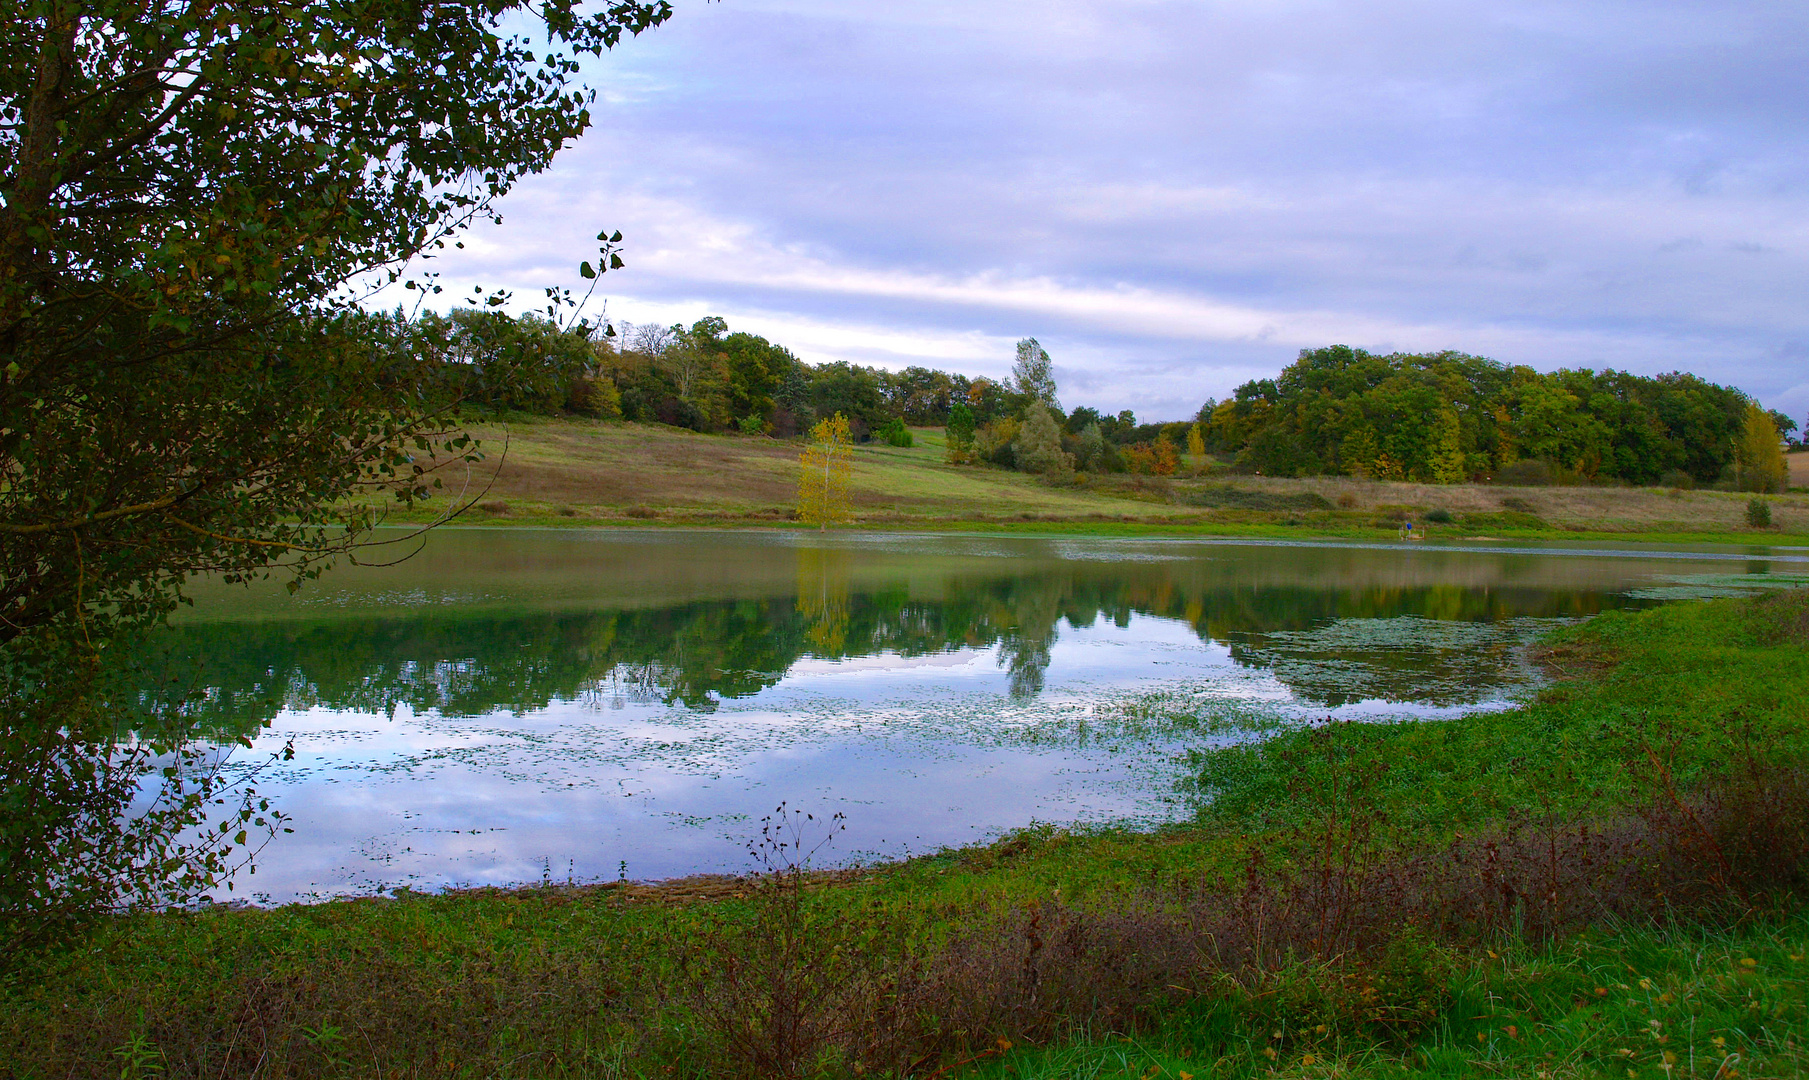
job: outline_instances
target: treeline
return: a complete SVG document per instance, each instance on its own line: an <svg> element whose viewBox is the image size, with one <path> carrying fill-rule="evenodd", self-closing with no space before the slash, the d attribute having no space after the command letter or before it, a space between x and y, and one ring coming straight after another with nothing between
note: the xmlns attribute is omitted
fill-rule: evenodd
<svg viewBox="0 0 1809 1080"><path fill-rule="evenodd" d="M1042 472L1078 469L1164 473L1176 471L1190 432L1190 423L1140 424L1129 409L1111 415L1085 406L1065 413L1057 400L1048 356L1032 338L1021 343L1014 377L1001 381L915 366L896 372L842 362L811 364L761 336L729 330L726 320L712 315L685 327L619 324L612 335L587 327L562 327L536 314L515 317L498 310L457 309L448 314L380 315L397 341L442 360L447 383L468 406L551 415L566 414L659 423L710 433L737 432L788 437L807 432L816 421L841 414L860 443L879 438L909 445L907 426L953 426L954 460ZM1037 405L1048 411L1047 423L1037 423Z"/></svg>
<svg viewBox="0 0 1809 1080"><path fill-rule="evenodd" d="M1021 412L1024 399L999 382L919 367L894 372L841 362L810 365L785 348L752 333L730 332L725 319L711 315L687 327L621 323L608 335L588 327L563 328L538 315L515 317L498 310L456 309L447 316L429 312L409 320L397 315L383 316L419 348L444 358L461 383L464 401L482 407L545 414L570 414L660 423L703 432L769 433L783 438L807 431L818 420L840 414L848 419L855 439L863 442L909 425L940 426L948 422L953 405L961 402L984 422Z"/></svg>
<svg viewBox="0 0 1809 1080"><path fill-rule="evenodd" d="M1755 490L1781 488L1786 479L1779 442L1797 427L1787 416L1764 411L1741 391L1678 372L1650 377L1612 370L1568 369L1547 373L1456 352L1378 355L1342 346L1306 350L1275 378L1245 382L1228 401L1208 401L1197 417L1207 449L1233 456L1240 467L1273 476L1344 475L1441 483L1488 479L1539 483L1603 481L1680 486L1731 484Z"/></svg>
<svg viewBox="0 0 1809 1080"><path fill-rule="evenodd" d="M1341 345L1305 351L1275 378L1246 382L1226 401L1207 400L1191 420L1141 424L1129 410L1113 414L1082 406L1066 412L1059 403L1048 355L1033 338L1020 342L1013 375L1000 381L915 366L895 372L841 362L811 364L757 334L730 331L725 319L709 315L688 327L621 324L615 335L492 310L457 309L448 315L384 316L415 348L437 356L465 402L476 407L654 422L700 431L795 436L836 413L848 418L853 438L910 444L907 425L948 427L949 460L1054 474L1077 471L1167 474L1215 469L1280 476L1337 475L1418 482L1619 483L1782 489L1788 477L1778 443L1797 427L1781 413L1767 412L1741 391L1678 372L1650 377L1612 370L1567 369L1546 373L1457 352L1377 355Z"/></svg>

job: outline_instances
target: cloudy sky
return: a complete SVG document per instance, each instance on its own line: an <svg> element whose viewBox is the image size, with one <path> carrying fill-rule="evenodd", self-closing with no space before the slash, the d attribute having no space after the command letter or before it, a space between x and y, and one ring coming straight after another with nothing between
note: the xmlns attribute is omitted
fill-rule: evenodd
<svg viewBox="0 0 1809 1080"><path fill-rule="evenodd" d="M790 347L804 358L1003 375L1018 337L1036 336L1053 355L1064 402L1177 419L1248 378L1272 375L1302 348L1341 342L1378 351L1457 349L1536 367L1611 366L1649 374L1681 368L1739 387L1804 421L1809 388L1809 4L1739 0L1527 3L1456 0L722 0L677 0L676 18L593 66L597 127L503 202L504 226L480 230L438 268L449 283L512 287L528 299L548 283L571 284L598 228L622 229L629 266L603 282L611 318L668 324L711 314Z"/></svg>

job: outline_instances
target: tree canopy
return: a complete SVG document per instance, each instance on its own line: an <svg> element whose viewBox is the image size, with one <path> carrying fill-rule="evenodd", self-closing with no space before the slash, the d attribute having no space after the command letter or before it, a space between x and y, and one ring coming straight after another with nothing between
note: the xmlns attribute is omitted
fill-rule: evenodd
<svg viewBox="0 0 1809 1080"><path fill-rule="evenodd" d="M204 569L252 573L283 554L307 562L323 540L294 523L322 518L361 481L413 481L430 449L457 457L467 449L440 420L449 400L401 323L361 316L356 288L399 278L406 262L440 248L590 124L590 94L575 85L580 60L667 18L666 3L621 2L589 15L573 0L420 3L415 0L210 4L181 0L31 0L15 7L0 43L0 471L9 481L0 491L0 641L60 616L134 620L167 611L185 574ZM504 31L525 16L535 21L534 36ZM426 494L424 485L404 482L404 499ZM619 261L605 242L600 269ZM340 516L352 534L368 520Z"/></svg>
<svg viewBox="0 0 1809 1080"><path fill-rule="evenodd" d="M221 811L221 772L185 749L181 726L133 736L101 650L174 608L186 577L208 571L244 578L283 563L303 577L360 543L373 517L349 496L375 485L407 501L428 496L436 467L472 453L452 416L461 401L527 393L570 356L568 330L456 317L457 334L434 336L432 321L367 313L360 305L383 283L436 292L432 274L406 279L409 263L442 248L475 221L495 218L494 201L590 126L591 93L577 83L581 61L669 17L666 0L621 0L588 14L577 0L329 0L308 4L187 0L23 0L8 7L0 43L0 865L0 962L46 925L124 901L186 898L208 886L255 831L278 820L255 801ZM600 233L597 260L578 269L588 279L619 265L618 235ZM484 352L482 363L446 363L446 341ZM197 842L175 838L217 812ZM549 289L549 316L572 299Z"/></svg>
<svg viewBox="0 0 1809 1080"><path fill-rule="evenodd" d="M1236 454L1241 465L1270 475L1346 474L1447 483L1490 475L1521 460L1539 461L1556 476L1647 483L1677 473L1701 484L1733 479L1734 437L1743 429L1750 401L1743 393L1680 372L1648 377L1612 370L1563 369L1549 374L1456 352L1378 355L1340 345L1305 351L1274 379L1253 380L1237 388L1233 398L1201 409L1202 434L1209 449Z"/></svg>

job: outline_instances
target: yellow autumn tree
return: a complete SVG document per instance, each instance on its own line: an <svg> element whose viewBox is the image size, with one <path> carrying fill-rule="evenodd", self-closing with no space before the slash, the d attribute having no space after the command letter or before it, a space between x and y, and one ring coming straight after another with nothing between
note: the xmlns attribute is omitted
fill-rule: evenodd
<svg viewBox="0 0 1809 1080"><path fill-rule="evenodd" d="M824 529L830 524L851 521L850 490L852 437L847 419L839 412L832 417L819 422L811 430L811 441L800 457L798 516L800 521Z"/></svg>
<svg viewBox="0 0 1809 1080"><path fill-rule="evenodd" d="M1461 448L1461 423L1455 411L1447 407L1439 411L1434 420L1434 438L1430 464L1433 482L1442 485L1457 484L1467 479L1467 460Z"/></svg>
<svg viewBox="0 0 1809 1080"><path fill-rule="evenodd" d="M1756 404L1748 404L1742 431L1735 441L1735 454L1738 485L1742 490L1760 492L1784 491L1788 482L1788 464L1781 447L1781 437L1772 417Z"/></svg>
<svg viewBox="0 0 1809 1080"><path fill-rule="evenodd" d="M1346 473L1360 479L1369 479L1378 472L1377 460L1382 454L1372 427L1364 426L1358 428L1345 437L1340 447L1339 460Z"/></svg>

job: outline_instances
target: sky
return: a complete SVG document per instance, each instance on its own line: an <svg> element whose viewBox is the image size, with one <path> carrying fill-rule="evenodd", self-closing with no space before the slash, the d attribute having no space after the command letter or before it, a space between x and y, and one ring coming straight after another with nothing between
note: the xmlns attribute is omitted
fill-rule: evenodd
<svg viewBox="0 0 1809 1080"><path fill-rule="evenodd" d="M1380 352L1454 349L1537 368L1612 367L1647 374L1683 369L1739 388L1805 422L1809 395L1809 4L1721 0L1539 3L1388 0L912 0L675 0L675 18L587 67L596 126L498 204L505 223L480 228L434 266L453 294L503 286L532 301L546 285L572 286L600 228L623 231L626 266L601 281L610 319L687 325L708 313L788 347L804 359L1006 376L1019 338L1035 336L1053 357L1062 403L1178 420L1251 378L1271 377L1305 348L1341 343Z"/></svg>

